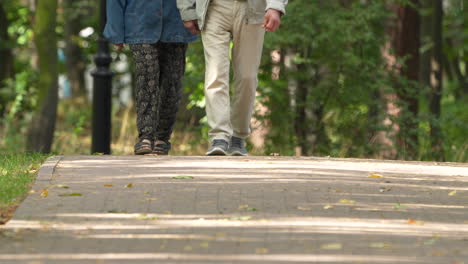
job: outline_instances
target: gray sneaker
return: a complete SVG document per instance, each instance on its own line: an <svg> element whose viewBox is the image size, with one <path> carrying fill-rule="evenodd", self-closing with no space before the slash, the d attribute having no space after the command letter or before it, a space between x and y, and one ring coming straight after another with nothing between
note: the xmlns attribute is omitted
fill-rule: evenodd
<svg viewBox="0 0 468 264"><path fill-rule="evenodd" d="M245 143L244 139L238 137L232 136L231 138L231 142L228 153L232 156L248 156L248 153L245 147Z"/></svg>
<svg viewBox="0 0 468 264"><path fill-rule="evenodd" d="M227 153L228 149L228 143L226 140L220 139L214 139L211 146L208 150L206 154L208 156L225 156L229 153Z"/></svg>

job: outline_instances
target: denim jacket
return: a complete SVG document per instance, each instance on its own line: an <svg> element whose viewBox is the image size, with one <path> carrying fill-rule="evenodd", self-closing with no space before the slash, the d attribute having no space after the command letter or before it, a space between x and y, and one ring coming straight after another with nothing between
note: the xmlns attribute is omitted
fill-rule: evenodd
<svg viewBox="0 0 468 264"><path fill-rule="evenodd" d="M107 0L107 22L104 31L104 36L111 42L117 44L121 43L132 44L144 44L160 42L173 42L186 43L196 40L197 36L191 34L184 26L175 0Z"/></svg>

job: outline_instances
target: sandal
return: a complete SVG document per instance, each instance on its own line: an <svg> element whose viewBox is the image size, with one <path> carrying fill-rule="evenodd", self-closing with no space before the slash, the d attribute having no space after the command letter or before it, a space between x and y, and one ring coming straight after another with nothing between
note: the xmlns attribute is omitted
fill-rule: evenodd
<svg viewBox="0 0 468 264"><path fill-rule="evenodd" d="M150 154L152 151L152 143L151 141L147 139L143 139L134 146L134 151L135 155L141 155Z"/></svg>
<svg viewBox="0 0 468 264"><path fill-rule="evenodd" d="M162 141L158 140L155 144L152 153L158 155L168 155L169 152L171 148L171 143L167 141Z"/></svg>

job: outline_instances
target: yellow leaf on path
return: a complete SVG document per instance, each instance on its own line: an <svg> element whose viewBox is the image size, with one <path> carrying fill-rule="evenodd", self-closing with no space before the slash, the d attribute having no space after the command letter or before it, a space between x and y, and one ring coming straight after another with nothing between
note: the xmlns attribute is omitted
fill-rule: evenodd
<svg viewBox="0 0 468 264"><path fill-rule="evenodd" d="M131 183L128 184L123 187L128 188L132 188L133 186L133 184Z"/></svg>
<svg viewBox="0 0 468 264"><path fill-rule="evenodd" d="M457 191L458 190L455 190L453 191L448 194L449 196L453 196L456 195Z"/></svg>
<svg viewBox="0 0 468 264"><path fill-rule="evenodd" d="M69 186L61 184L59 184L54 187L67 189L69 188Z"/></svg>
<svg viewBox="0 0 468 264"><path fill-rule="evenodd" d="M391 248L392 246L392 244L388 243L376 242L378 243L372 243L371 242L370 247L375 248Z"/></svg>
<svg viewBox="0 0 468 264"><path fill-rule="evenodd" d="M340 202L338 203L347 204L355 204L355 201L354 200L342 199L338 201Z"/></svg>
<svg viewBox="0 0 468 264"><path fill-rule="evenodd" d="M333 243L331 244L325 244L321 245L321 249L330 250L338 250L342 249L342 245L339 243Z"/></svg>
<svg viewBox="0 0 468 264"><path fill-rule="evenodd" d="M209 248L209 245L211 245L207 242L202 242L201 244L200 242L200 247L203 248Z"/></svg>
<svg viewBox="0 0 468 264"><path fill-rule="evenodd" d="M48 197L49 191L47 189L43 189L41 192L40 196L44 198Z"/></svg>
<svg viewBox="0 0 468 264"><path fill-rule="evenodd" d="M111 184L104 184L104 187L113 187L113 185Z"/></svg>
<svg viewBox="0 0 468 264"><path fill-rule="evenodd" d="M255 252L257 253L255 254L266 254L270 251L269 250L268 248L256 248Z"/></svg>
<svg viewBox="0 0 468 264"><path fill-rule="evenodd" d="M376 174L371 174L367 177L374 178L382 178L383 176L384 175Z"/></svg>
<svg viewBox="0 0 468 264"><path fill-rule="evenodd" d="M326 205L322 208L326 210L335 208L335 206L331 205Z"/></svg>
<svg viewBox="0 0 468 264"><path fill-rule="evenodd" d="M36 191L34 190L30 190L29 193L32 194L36 193Z"/></svg>
<svg viewBox="0 0 468 264"><path fill-rule="evenodd" d="M147 198L144 200L149 201L155 201L158 199L156 198Z"/></svg>
<svg viewBox="0 0 468 264"><path fill-rule="evenodd" d="M413 219L409 218L408 221L409 224L418 225L424 225L424 222L420 221L417 221Z"/></svg>

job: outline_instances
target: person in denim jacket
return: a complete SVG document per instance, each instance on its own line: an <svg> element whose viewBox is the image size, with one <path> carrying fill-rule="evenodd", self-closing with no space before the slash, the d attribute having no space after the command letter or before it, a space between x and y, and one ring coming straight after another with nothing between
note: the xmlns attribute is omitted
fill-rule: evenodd
<svg viewBox="0 0 468 264"><path fill-rule="evenodd" d="M170 139L175 122L181 96L182 80L185 69L185 56L188 43L196 40L197 36L191 33L185 28L178 9L175 0L107 0L107 21L104 32L104 36L121 50L124 44L129 44L135 63L136 87L135 91L136 97L137 124L139 141L134 147L135 154L139 155L151 153L161 155L167 155L171 147Z"/></svg>

